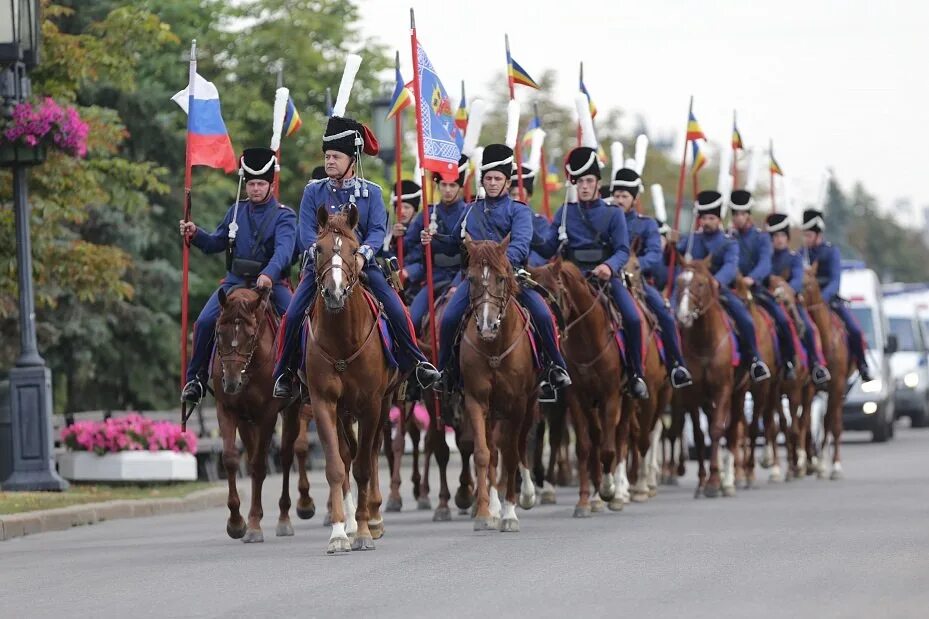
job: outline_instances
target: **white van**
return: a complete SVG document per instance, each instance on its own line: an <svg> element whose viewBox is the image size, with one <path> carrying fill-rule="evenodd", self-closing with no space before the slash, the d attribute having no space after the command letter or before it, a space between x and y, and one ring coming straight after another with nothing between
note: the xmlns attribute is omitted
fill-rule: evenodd
<svg viewBox="0 0 929 619"><path fill-rule="evenodd" d="M870 430L874 442L883 442L893 436L893 424L895 416L894 383L888 358L896 351L896 337L889 332L888 323L883 307L883 298L879 279L874 271L864 267L863 263L857 261L849 262L843 261L840 291L840 296L848 300L851 312L863 331L867 344L867 361L874 380L866 382L856 380L847 394L843 409L843 428L850 430Z"/></svg>
<svg viewBox="0 0 929 619"><path fill-rule="evenodd" d="M897 351L891 356L890 364L895 390L895 412L897 417L908 416L913 427L925 427L929 422L929 350L926 327L919 314L919 309L913 301L905 295L884 294L884 307L887 315L890 332L897 337Z"/></svg>

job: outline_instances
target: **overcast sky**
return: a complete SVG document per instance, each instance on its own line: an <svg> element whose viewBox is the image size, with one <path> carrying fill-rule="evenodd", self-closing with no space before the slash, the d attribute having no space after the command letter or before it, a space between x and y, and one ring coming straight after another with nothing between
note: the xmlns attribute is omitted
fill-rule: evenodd
<svg viewBox="0 0 929 619"><path fill-rule="evenodd" d="M918 206L929 205L929 68L929 5L919 0L872 1L862 0L640 0L632 3L613 0L535 0L530 2L491 0L360 0L363 17L361 32L400 52L404 77L410 80L409 7L415 8L418 36L456 103L459 81L465 79L469 97L486 95L489 77L505 65L504 32L509 33L512 55L534 77L551 68L559 73L558 93L564 104L573 106L579 60L584 62L586 84L599 109L618 107L643 116L652 131L682 133L690 93L695 97L695 114L710 140L729 143L732 109L738 109L739 127L747 146L766 147L770 136L792 195L815 192L825 166L831 166L844 187L861 178L886 208L898 198L911 198ZM532 92L518 86L517 97L527 101Z"/></svg>

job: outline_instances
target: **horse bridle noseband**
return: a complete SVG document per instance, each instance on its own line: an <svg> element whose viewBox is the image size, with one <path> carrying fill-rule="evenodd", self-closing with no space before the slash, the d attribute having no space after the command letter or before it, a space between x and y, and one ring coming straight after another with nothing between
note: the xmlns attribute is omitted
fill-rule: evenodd
<svg viewBox="0 0 929 619"><path fill-rule="evenodd" d="M345 258L341 256L341 245L338 251L335 251L326 264L326 268L321 270L316 269L315 279L317 286L317 296L322 289L322 282L326 275L337 268L346 274L347 283L345 287L344 295L349 297L359 280L359 275L351 269L346 267L346 263ZM326 232L336 235L337 239L341 239L342 235L341 231L329 227ZM333 260L337 254L343 261L341 265L334 265ZM314 247L313 256L314 266L318 255L318 249ZM354 260L354 253L351 258L352 263Z"/></svg>

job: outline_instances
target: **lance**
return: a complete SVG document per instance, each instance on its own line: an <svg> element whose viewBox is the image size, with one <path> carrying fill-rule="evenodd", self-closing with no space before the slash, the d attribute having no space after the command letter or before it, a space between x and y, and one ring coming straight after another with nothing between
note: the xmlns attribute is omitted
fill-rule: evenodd
<svg viewBox="0 0 929 619"><path fill-rule="evenodd" d="M684 189L687 149L689 141L685 136L682 158L680 166L679 177L677 189L674 224L673 229L679 232L680 216L683 204L683 193ZM668 280L664 294L665 298L669 298L673 282L676 257L677 252L672 250L670 258ZM692 112L693 100L693 96L691 95L689 104L688 119L688 124Z"/></svg>
<svg viewBox="0 0 929 619"><path fill-rule="evenodd" d="M185 151L185 166L184 221L189 222L191 218L192 192L192 168L191 143L190 139L192 111L194 107L194 102L197 67L196 54L196 38L191 42L189 66L189 82L186 144ZM189 267L190 239L184 238L182 244L181 318L181 367L180 382L182 390L186 377L188 358L189 280ZM186 402L182 402L182 430L186 432L186 424L188 416Z"/></svg>
<svg viewBox="0 0 929 619"><path fill-rule="evenodd" d="M579 120L576 131L576 146L579 147L582 145L582 128ZM581 61L579 67L579 91L581 86L583 83L583 61ZM589 106L589 100L588 103Z"/></svg>
<svg viewBox="0 0 929 619"><path fill-rule="evenodd" d="M547 168L544 150L544 142L539 145L539 158L538 167L536 173L536 182L541 181L542 197L542 209L546 218L551 221L552 217L547 179ZM533 107L535 118L540 119L538 104L534 102ZM538 131L542 130L540 120ZM543 132L542 140L545 136Z"/></svg>
<svg viewBox="0 0 929 619"><path fill-rule="evenodd" d="M402 186L402 111L394 114L395 148L396 155L395 166L395 188L396 204L395 211L396 221L400 221ZM404 240L402 236L397 238L397 256L399 268L402 271L404 267ZM400 54L398 49L395 54L395 67L398 75L400 66ZM428 208L428 202L423 198L424 208L424 213Z"/></svg>
<svg viewBox="0 0 929 619"><path fill-rule="evenodd" d="M644 193L644 184L642 180L643 176L649 142L647 135L641 133L636 139L634 152L635 170L639 177L639 190L636 195L635 204L636 210L640 215L643 211L642 202L642 197Z"/></svg>
<svg viewBox="0 0 929 619"><path fill-rule="evenodd" d="M733 110L733 133L731 143L732 141L732 170L733 188L738 189L738 145L735 140L737 128L736 110Z"/></svg>
<svg viewBox="0 0 929 619"><path fill-rule="evenodd" d="M770 189L771 209L772 214L777 212L775 198L775 175L773 162L775 161L773 153L773 139L769 139L769 160Z"/></svg>
<svg viewBox="0 0 929 619"><path fill-rule="evenodd" d="M505 41L507 64L507 78L509 94L509 101L507 111L507 130L505 142L508 146L514 149L515 164L517 172L517 183L519 200L525 202L526 198L523 179L521 153L519 135L519 118L520 112L518 103L515 99L515 90L508 34L505 34Z"/></svg>

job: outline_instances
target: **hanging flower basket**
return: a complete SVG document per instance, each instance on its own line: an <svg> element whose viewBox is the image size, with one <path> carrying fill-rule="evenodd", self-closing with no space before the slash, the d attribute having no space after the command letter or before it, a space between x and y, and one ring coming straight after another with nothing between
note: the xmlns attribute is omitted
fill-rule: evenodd
<svg viewBox="0 0 929 619"><path fill-rule="evenodd" d="M0 126L0 164L5 166L14 165L33 165L44 162L47 148L52 148L75 157L85 157L87 153L87 141L89 126L83 121L74 107L62 107L49 96L40 103L20 103L13 108L12 116L4 120Z"/></svg>

